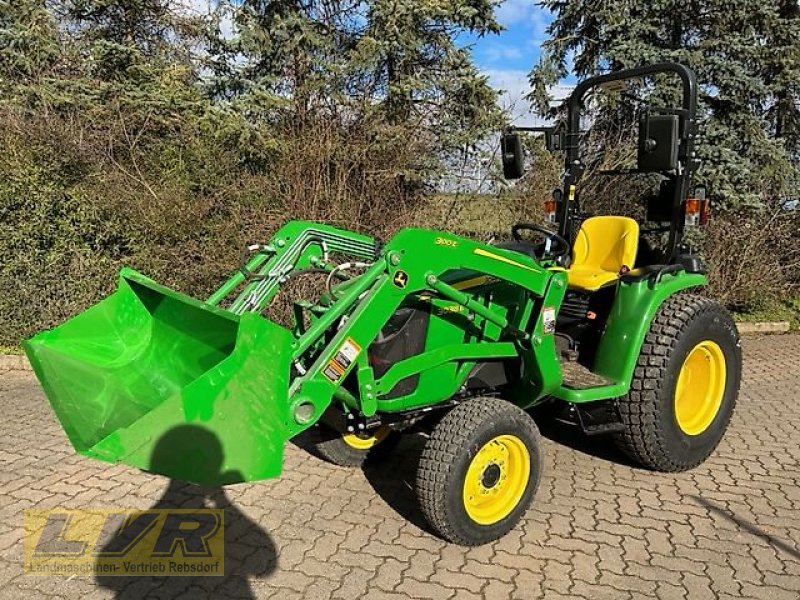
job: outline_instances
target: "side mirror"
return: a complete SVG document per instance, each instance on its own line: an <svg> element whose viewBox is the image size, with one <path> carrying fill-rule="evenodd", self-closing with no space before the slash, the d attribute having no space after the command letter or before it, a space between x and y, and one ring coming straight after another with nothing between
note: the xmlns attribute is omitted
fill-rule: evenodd
<svg viewBox="0 0 800 600"><path fill-rule="evenodd" d="M654 115L647 112L640 117L637 165L639 171L648 172L658 172L669 171L677 169L679 137L679 119L677 115Z"/></svg>
<svg viewBox="0 0 800 600"><path fill-rule="evenodd" d="M503 174L505 178L511 180L521 178L524 173L524 152L520 135L517 133L507 132L502 134L500 139Z"/></svg>

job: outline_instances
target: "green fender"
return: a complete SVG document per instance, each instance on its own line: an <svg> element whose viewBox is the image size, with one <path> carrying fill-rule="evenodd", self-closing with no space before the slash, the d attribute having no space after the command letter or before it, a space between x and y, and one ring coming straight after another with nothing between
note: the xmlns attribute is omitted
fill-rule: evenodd
<svg viewBox="0 0 800 600"><path fill-rule="evenodd" d="M679 291L706 285L708 280L704 275L679 272L665 275L658 284L651 278L630 282L620 281L616 298L600 342L592 371L614 382L607 386L585 389L574 389L561 387L553 396L572 402L587 402L624 396L629 390L641 347L656 313L665 300Z"/></svg>
<svg viewBox="0 0 800 600"><path fill-rule="evenodd" d="M658 309L667 298L682 290L707 285L707 279L704 275L680 273L665 276L660 283L654 285L651 279L630 283L620 283L616 300L599 346L593 370L597 373L618 382L625 382L625 393L628 391L642 344Z"/></svg>

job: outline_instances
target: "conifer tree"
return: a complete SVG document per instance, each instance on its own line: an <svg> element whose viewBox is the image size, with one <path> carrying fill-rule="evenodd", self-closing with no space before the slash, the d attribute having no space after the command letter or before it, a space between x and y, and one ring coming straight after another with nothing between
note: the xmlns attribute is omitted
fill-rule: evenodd
<svg viewBox="0 0 800 600"><path fill-rule="evenodd" d="M229 40L217 38L211 46L220 58L216 58L213 94L229 98L248 94L250 103L266 102L272 108L289 104L298 123L302 124L311 112L341 115L345 119L368 113L382 119L390 126L417 126L421 135L432 135L443 150L464 146L499 125L499 113L495 107L496 93L473 64L468 51L457 44L454 37L462 31L480 35L499 31L492 0L370 0L366 2L294 0L245 0L241 3L221 3L220 10L235 14L235 36Z"/></svg>
<svg viewBox="0 0 800 600"><path fill-rule="evenodd" d="M541 60L532 70L533 98L543 110L547 105L547 87L566 75L572 58L572 70L580 78L607 71L662 61L684 62L699 74L701 101L698 152L704 163L698 177L708 185L715 198L725 206L754 205L789 193L797 175L798 99L798 82L800 78L800 24L796 0L768 2L761 0L652 0L646 3L639 0L547 0L540 3L555 14Z"/></svg>

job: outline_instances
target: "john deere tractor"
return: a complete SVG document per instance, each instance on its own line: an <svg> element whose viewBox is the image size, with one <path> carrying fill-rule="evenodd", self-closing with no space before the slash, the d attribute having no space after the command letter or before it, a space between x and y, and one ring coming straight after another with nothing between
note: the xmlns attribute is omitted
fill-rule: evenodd
<svg viewBox="0 0 800 600"><path fill-rule="evenodd" d="M75 449L83 455L201 484L218 485L279 477L286 441L314 427L322 454L337 464L356 466L379 447L407 432L426 434L416 484L421 509L433 529L450 542L473 546L497 539L512 529L532 503L543 469L538 430L527 409L552 402L588 434L602 433L644 467L666 472L687 470L703 462L717 446L730 420L739 387L742 354L736 328L724 308L698 292L707 282L703 263L682 241L684 225L701 214L704 202L692 192L697 84L692 70L670 62L604 75L579 84L568 101L565 127L546 131L549 146L565 153L563 193L554 205L557 230L520 222L511 229L513 241L489 245L440 231L404 228L385 244L371 237L317 223L289 221L267 242L253 247L250 260L205 301L166 288L132 269L123 269L116 292L60 326L29 339L24 347L52 406ZM589 90L655 74L678 76L684 89L681 107L642 110L636 167L629 172L659 174L661 192L648 200L648 219L667 241L660 254L637 252L643 232L635 219L615 215L584 218L579 207L581 117ZM291 326L283 326L263 316L287 283L310 272L321 276L318 298L295 301ZM507 177L523 175L522 130L507 130L502 137L502 158Z"/></svg>

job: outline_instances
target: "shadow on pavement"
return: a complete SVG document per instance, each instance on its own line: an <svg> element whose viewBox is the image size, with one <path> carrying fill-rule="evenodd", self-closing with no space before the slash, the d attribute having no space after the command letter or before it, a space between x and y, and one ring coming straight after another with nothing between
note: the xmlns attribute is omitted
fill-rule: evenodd
<svg viewBox="0 0 800 600"><path fill-rule="evenodd" d="M577 425L560 421L555 418L557 407L545 404L528 412L534 419L542 436L554 442L584 454L639 470L643 469L618 449L610 435L604 434L589 436L583 433Z"/></svg>
<svg viewBox="0 0 800 600"><path fill-rule="evenodd" d="M420 510L416 499L415 482L417 469L426 438L420 433L403 434L397 442L389 440L383 445L376 446L371 452L362 469L368 482L382 499L403 518L426 532L431 532L426 520ZM313 427L290 440L294 445L321 460L328 462L317 450L316 444L322 437Z"/></svg>
<svg viewBox="0 0 800 600"><path fill-rule="evenodd" d="M768 542L772 546L797 560L800 560L800 552L788 542L776 537L760 528L755 524L740 517L723 506L712 501L695 495L688 496L701 506L735 524L741 529Z"/></svg>
<svg viewBox="0 0 800 600"><path fill-rule="evenodd" d="M365 477L378 495L403 518L424 531L434 535L418 505L415 488L416 474L426 440L424 433L403 433L398 446L384 452L379 445L375 448L363 467ZM608 435L587 436L576 426L557 421L549 405L530 411L543 437L582 453L636 469L642 468L620 451ZM315 443L319 436L312 428L290 440L294 445L321 460L325 460L316 449Z"/></svg>
<svg viewBox="0 0 800 600"><path fill-rule="evenodd" d="M386 452L382 452L370 457L363 466L364 475L377 494L394 510L403 518L427 533L434 535L419 507L416 494L415 485L417 470L426 439L421 433L410 433L402 436L397 446Z"/></svg>
<svg viewBox="0 0 800 600"><path fill-rule="evenodd" d="M317 427L311 427L292 438L288 441L293 445L320 460L328 462L317 449L317 443L323 439Z"/></svg>
<svg viewBox="0 0 800 600"><path fill-rule="evenodd" d="M137 599L152 596L175 597L186 591L193 597L215 598L220 596L240 598L256 598L248 580L254 577L267 578L277 567L277 551L271 536L230 502L222 487L198 486L172 479L163 495L149 510L170 509L200 509L215 508L223 510L224 528L224 576L141 576L129 575L117 576L97 574L95 580L98 586L115 591L115 598ZM191 445L202 448L203 452L193 452L187 447L186 460L203 461L204 468L213 467L219 471L223 464L222 448L215 435L204 428L183 425L165 434L154 449L151 463L154 468L175 461L174 455L163 455L166 449L175 448L175 439L192 440ZM147 512L133 514L103 546L101 551L110 554L135 542L142 533L142 526L137 526L137 519ZM160 535L174 539L190 539L191 514L188 518L166 520ZM195 528L203 527L202 520L198 519ZM238 473L224 473L235 479ZM180 561L181 554L175 555ZM183 542L184 547L191 544Z"/></svg>
<svg viewBox="0 0 800 600"><path fill-rule="evenodd" d="M372 457L365 464L363 470L367 480L384 501L402 517L426 532L434 535L418 506L415 488L416 473L426 440L425 434L417 433L402 435L399 446L391 452ZM609 461L639 469L642 468L633 463L619 450L607 436L588 437L575 427L533 414L543 436L555 442L569 447L577 451Z"/></svg>

